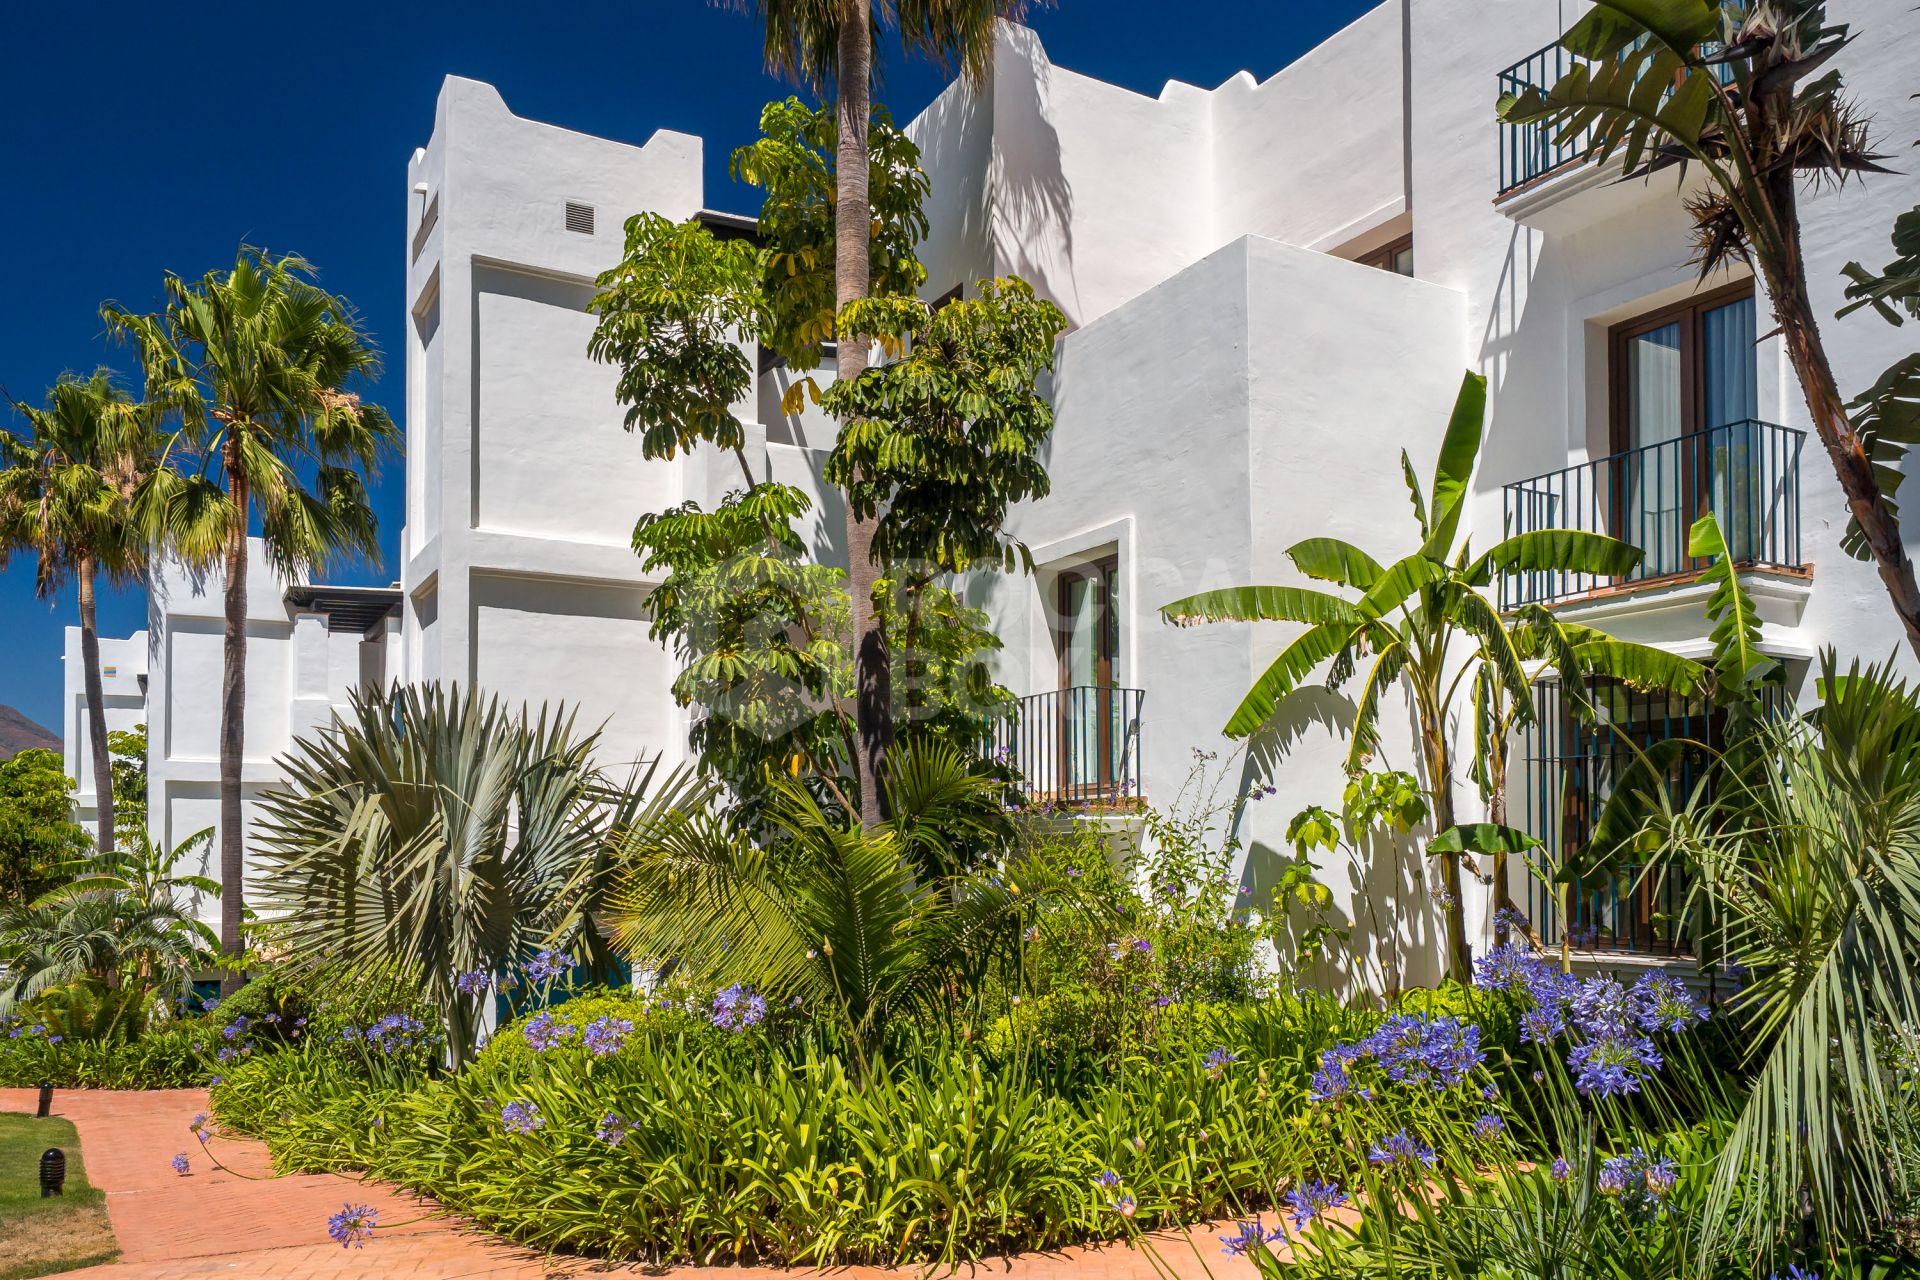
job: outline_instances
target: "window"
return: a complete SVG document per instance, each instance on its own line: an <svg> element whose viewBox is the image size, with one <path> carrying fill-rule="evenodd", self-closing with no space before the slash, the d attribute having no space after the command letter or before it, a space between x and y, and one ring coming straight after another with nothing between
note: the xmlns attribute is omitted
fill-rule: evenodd
<svg viewBox="0 0 1920 1280"><path fill-rule="evenodd" d="M1410 277L1414 276L1413 253L1413 239L1411 233L1360 256L1356 261L1363 265L1372 266Z"/></svg>
<svg viewBox="0 0 1920 1280"><path fill-rule="evenodd" d="M1754 493L1756 458L1766 448L1764 424L1756 422L1755 302L1749 281L1617 324L1610 332L1611 421L1615 534L1644 549L1649 574L1673 573L1694 567L1686 554L1687 529L1707 509L1720 513L1735 559L1750 560L1761 496Z"/></svg>
<svg viewBox="0 0 1920 1280"><path fill-rule="evenodd" d="M1122 691L1116 690L1120 640L1118 557L1106 557L1061 573L1057 582L1057 645L1059 661L1059 758L1063 793L1075 796L1105 791L1120 775L1128 753L1128 703Z"/></svg>

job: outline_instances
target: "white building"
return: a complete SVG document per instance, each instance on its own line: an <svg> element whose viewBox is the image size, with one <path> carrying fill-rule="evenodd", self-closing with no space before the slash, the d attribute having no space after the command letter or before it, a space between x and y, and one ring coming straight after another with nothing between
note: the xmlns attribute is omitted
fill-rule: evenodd
<svg viewBox="0 0 1920 1280"><path fill-rule="evenodd" d="M1632 583L1509 581L1502 604L1540 601L1615 633L1702 654L1708 635L1683 531L1708 506L1730 527L1765 615L1765 641L1801 685L1820 646L1873 658L1906 651L1874 571L1838 551L1846 513L1782 350L1744 269L1696 282L1682 192L1672 174L1623 184L1493 115L1500 89L1530 76L1570 17L1561 0L1392 0L1265 80L1244 72L1212 90L1173 82L1148 97L1054 66L1031 30L1003 27L987 86L954 85L910 125L931 179L928 297L1001 273L1024 276L1068 314L1053 385L1052 495L1013 517L1040 567L1035 577L972 584L1008 643L1001 679L1030 702L1028 758L1044 790L1108 798L1121 780L1155 802L1179 790L1197 749L1231 752L1218 729L1292 632L1280 625L1168 629L1155 606L1197 590L1240 582L1304 583L1282 553L1299 538L1330 533L1391 557L1416 545L1396 456L1404 447L1427 476L1463 369L1491 379L1488 436L1470 507L1479 546L1508 529L1567 523L1621 534L1649 553ZM613 371L586 358L592 277L619 259L624 219L644 209L681 219L703 211L701 140L663 131L635 148L516 118L491 86L448 78L429 142L408 164L407 501L399 656L382 671L580 706L590 722L606 716L610 758L685 754L686 719L667 694L674 663L645 633L646 581L627 545L636 516L693 498L711 507L737 473L709 456L648 464L620 425ZM1339 803L1346 695L1302 696L1237 767L1279 787L1244 823L1256 883L1301 805ZM1828 316L1841 305L1842 263L1884 261L1893 217L1920 200L1920 183L1900 175L1809 195L1803 233L1817 306ZM1857 0L1844 16L1865 34L1837 62L1895 153L1920 134L1902 42L1920 23L1904 0ZM1513 818L1572 842L1607 758L1549 715L1513 775ZM832 424L778 416L785 372L774 368L743 406L754 468L823 493L818 478ZM1863 313L1825 326L1843 393L1860 390L1908 348L1903 332ZM1606 887L1575 912L1611 946L1660 951L1666 902ZM1340 863L1325 870L1364 953L1391 886ZM1619 704L1618 715L1648 732L1712 733L1696 709ZM294 714L266 705L248 747L264 782ZM172 685L196 684L195 733L217 722L217 681L175 666ZM1425 941L1437 924L1427 906L1403 906L1382 930ZM810 536L833 559L841 512L825 493ZM1382 766L1418 768L1404 729L1383 742ZM150 699L176 657L156 638ZM212 796L182 774L178 813Z"/></svg>

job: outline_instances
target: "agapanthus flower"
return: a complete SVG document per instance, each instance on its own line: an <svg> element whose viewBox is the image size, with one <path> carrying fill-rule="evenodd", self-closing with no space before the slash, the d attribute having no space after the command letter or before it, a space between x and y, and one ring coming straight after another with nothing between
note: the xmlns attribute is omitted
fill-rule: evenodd
<svg viewBox="0 0 1920 1280"><path fill-rule="evenodd" d="M198 1112L191 1119L189 1125L190 1130L197 1132L206 1127L209 1121L209 1115L204 1112Z"/></svg>
<svg viewBox="0 0 1920 1280"><path fill-rule="evenodd" d="M1601 1039L1575 1046L1568 1054L1568 1065L1574 1072L1575 1088L1584 1095L1610 1097L1639 1091L1642 1077L1660 1070L1663 1059L1649 1039Z"/></svg>
<svg viewBox="0 0 1920 1280"><path fill-rule="evenodd" d="M1299 1230L1328 1210L1346 1203L1348 1197L1337 1185L1316 1180L1297 1184L1282 1197L1282 1202L1289 1211L1293 1228Z"/></svg>
<svg viewBox="0 0 1920 1280"><path fill-rule="evenodd" d="M1808 1269L1804 1269L1797 1264L1789 1264L1785 1271L1773 1273L1769 1280L1822 1280L1819 1272Z"/></svg>
<svg viewBox="0 0 1920 1280"><path fill-rule="evenodd" d="M470 996L484 995L492 985L491 973L485 969L477 969L458 975L455 985L460 993Z"/></svg>
<svg viewBox="0 0 1920 1280"><path fill-rule="evenodd" d="M1371 1163L1382 1165L1408 1165L1421 1164L1431 1167L1435 1165L1437 1157L1433 1149L1418 1140L1407 1129L1403 1129L1375 1144L1369 1152L1368 1158Z"/></svg>
<svg viewBox="0 0 1920 1280"><path fill-rule="evenodd" d="M628 1019L603 1016L592 1020L583 1031L583 1043L594 1057L604 1057L618 1052L634 1029L634 1024Z"/></svg>
<svg viewBox="0 0 1920 1280"><path fill-rule="evenodd" d="M1510 943L1494 947L1474 962L1474 985L1488 990L1509 990L1524 981L1534 968L1543 963L1542 959L1525 944Z"/></svg>
<svg viewBox="0 0 1920 1280"><path fill-rule="evenodd" d="M596 1137L611 1146L618 1146L631 1131L631 1122L617 1112L608 1112L602 1118L596 1130Z"/></svg>
<svg viewBox="0 0 1920 1280"><path fill-rule="evenodd" d="M527 977L535 983L551 981L569 972L576 964L572 957L558 950L546 949L536 954L524 967Z"/></svg>
<svg viewBox="0 0 1920 1280"><path fill-rule="evenodd" d="M249 1020L246 1016L242 1015L221 1029L221 1035L230 1041L246 1034L249 1024Z"/></svg>
<svg viewBox="0 0 1920 1280"><path fill-rule="evenodd" d="M1648 974L1640 979L1629 993L1629 1008L1633 1019L1644 1032L1679 1031L1708 1016L1708 1011L1678 979L1668 974Z"/></svg>
<svg viewBox="0 0 1920 1280"><path fill-rule="evenodd" d="M1110 1208L1124 1218L1133 1218L1137 1211L1137 1200L1131 1193L1123 1193L1117 1197L1110 1199L1108 1203Z"/></svg>
<svg viewBox="0 0 1920 1280"><path fill-rule="evenodd" d="M1550 1176L1556 1183L1565 1184L1573 1177L1573 1169L1570 1163L1563 1157L1556 1157L1550 1168Z"/></svg>
<svg viewBox="0 0 1920 1280"><path fill-rule="evenodd" d="M1472 1127L1473 1138L1480 1141L1490 1141L1502 1135L1506 1128L1504 1120L1498 1115L1491 1113L1484 1113L1476 1119Z"/></svg>
<svg viewBox="0 0 1920 1280"><path fill-rule="evenodd" d="M1458 1086L1486 1058L1479 1046L1479 1026L1450 1017L1429 1018L1421 1015L1399 1014L1388 1017L1360 1047L1377 1060L1394 1083L1430 1083L1436 1090Z"/></svg>
<svg viewBox="0 0 1920 1280"><path fill-rule="evenodd" d="M1677 1183L1678 1173L1670 1159L1650 1157L1642 1148L1636 1147L1626 1154L1609 1157L1604 1160L1596 1180L1597 1189L1603 1194L1617 1199L1628 1212L1643 1217L1655 1217L1664 1212L1666 1197Z"/></svg>
<svg viewBox="0 0 1920 1280"><path fill-rule="evenodd" d="M1108 1169L1096 1176L1095 1182L1101 1189L1111 1191L1121 1183L1121 1177L1115 1170Z"/></svg>
<svg viewBox="0 0 1920 1280"><path fill-rule="evenodd" d="M175 1173L184 1176L190 1172L190 1162L187 1154L181 1153L173 1156L170 1162L170 1166Z"/></svg>
<svg viewBox="0 0 1920 1280"><path fill-rule="evenodd" d="M1282 1238L1283 1233L1277 1228L1270 1232L1263 1229L1260 1219L1257 1217L1251 1221L1238 1221L1239 1234L1232 1236L1220 1236L1224 1253L1230 1256L1246 1256L1256 1247L1266 1242Z"/></svg>
<svg viewBox="0 0 1920 1280"><path fill-rule="evenodd" d="M503 1105L501 1112L501 1118L504 1128L509 1132L522 1136L529 1135L544 1126L545 1122L534 1102L514 1101Z"/></svg>
<svg viewBox="0 0 1920 1280"><path fill-rule="evenodd" d="M378 1215L378 1210L369 1206L354 1206L349 1203L339 1212L329 1217L327 1226L330 1237L344 1247L350 1246L361 1247L372 1234Z"/></svg>
<svg viewBox="0 0 1920 1280"><path fill-rule="evenodd" d="M1509 906L1504 906L1494 911L1493 918L1496 927L1503 927L1511 931L1526 930L1531 922L1527 916L1516 908Z"/></svg>
<svg viewBox="0 0 1920 1280"><path fill-rule="evenodd" d="M1237 1056L1223 1047L1216 1047L1205 1056L1202 1065L1210 1076L1217 1078L1224 1074L1227 1068L1237 1060Z"/></svg>
<svg viewBox="0 0 1920 1280"><path fill-rule="evenodd" d="M557 1019L548 1011L542 1011L526 1023L523 1033L529 1045L537 1052L544 1053L572 1038L577 1030L569 1023Z"/></svg>
<svg viewBox="0 0 1920 1280"><path fill-rule="evenodd" d="M1313 1072L1309 1082L1309 1100L1315 1102L1338 1102L1350 1096L1363 1100L1371 1098L1371 1090L1355 1086L1349 1069L1352 1059L1337 1048L1323 1051L1320 1067Z"/></svg>
<svg viewBox="0 0 1920 1280"><path fill-rule="evenodd" d="M765 999L744 984L736 984L716 993L712 1003L711 1021L717 1027L736 1032L742 1032L762 1021L766 1011Z"/></svg>

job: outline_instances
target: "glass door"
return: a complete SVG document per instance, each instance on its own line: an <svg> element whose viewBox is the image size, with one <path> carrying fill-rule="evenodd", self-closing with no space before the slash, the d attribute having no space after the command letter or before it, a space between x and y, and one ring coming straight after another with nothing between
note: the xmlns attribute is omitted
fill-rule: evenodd
<svg viewBox="0 0 1920 1280"><path fill-rule="evenodd" d="M1068 799L1100 794L1117 777L1116 743L1121 736L1115 719L1121 711L1113 694L1119 647L1117 560L1109 558L1061 574L1059 581L1059 625L1057 634L1060 665L1059 758L1063 765L1062 785Z"/></svg>

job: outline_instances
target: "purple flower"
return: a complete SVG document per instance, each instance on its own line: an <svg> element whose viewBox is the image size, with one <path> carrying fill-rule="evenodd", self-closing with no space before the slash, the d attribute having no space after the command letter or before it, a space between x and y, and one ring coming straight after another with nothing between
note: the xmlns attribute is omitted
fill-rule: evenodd
<svg viewBox="0 0 1920 1280"><path fill-rule="evenodd" d="M610 1146L618 1146L631 1130L631 1123L617 1112L608 1112L603 1117L596 1130L596 1137Z"/></svg>
<svg viewBox="0 0 1920 1280"><path fill-rule="evenodd" d="M1801 1268L1798 1264L1790 1264L1785 1272L1774 1272L1769 1280L1821 1280L1820 1274L1816 1271Z"/></svg>
<svg viewBox="0 0 1920 1280"><path fill-rule="evenodd" d="M1207 1054L1201 1063L1210 1076L1218 1078L1224 1074L1227 1068L1237 1060L1237 1056L1223 1047L1216 1047Z"/></svg>
<svg viewBox="0 0 1920 1280"><path fill-rule="evenodd" d="M190 1170L190 1163L187 1155L183 1153L173 1156L169 1164L175 1173L184 1176L188 1175Z"/></svg>
<svg viewBox="0 0 1920 1280"><path fill-rule="evenodd" d="M536 983L549 982L566 974L576 965L574 959L566 954L557 950L545 949L536 954L534 958L525 964L524 969L528 979Z"/></svg>
<svg viewBox="0 0 1920 1280"><path fill-rule="evenodd" d="M1564 1184L1571 1180L1573 1173L1573 1169L1569 1162L1563 1157L1556 1157L1552 1163L1550 1170L1550 1177L1557 1183Z"/></svg>
<svg viewBox="0 0 1920 1280"><path fill-rule="evenodd" d="M192 1118L189 1125L190 1130L197 1132L201 1130L207 1126L209 1118L206 1112L198 1112Z"/></svg>
<svg viewBox="0 0 1920 1280"><path fill-rule="evenodd" d="M602 1016L589 1023L583 1034L583 1042L591 1054L596 1057L608 1056L619 1051L634 1028L632 1020Z"/></svg>
<svg viewBox="0 0 1920 1280"><path fill-rule="evenodd" d="M1399 1014L1388 1017L1359 1048L1379 1062L1392 1083L1429 1083L1437 1090L1455 1087L1484 1062L1485 1054L1479 1047L1479 1027L1451 1017L1430 1018L1420 1015Z"/></svg>
<svg viewBox="0 0 1920 1280"><path fill-rule="evenodd" d="M1642 1076L1657 1072L1664 1061L1649 1039L1633 1039L1604 1039L1576 1046L1569 1052L1568 1065L1575 1073L1574 1085L1583 1095L1609 1097L1638 1092Z"/></svg>
<svg viewBox="0 0 1920 1280"><path fill-rule="evenodd" d="M1239 1233L1234 1236L1220 1236L1223 1246L1223 1252L1231 1256L1247 1256L1250 1251L1266 1242L1282 1238L1283 1232L1277 1228L1271 1232L1263 1231L1261 1220L1257 1217L1251 1221L1238 1221Z"/></svg>
<svg viewBox="0 0 1920 1280"><path fill-rule="evenodd" d="M530 1135L546 1123L533 1102L514 1101L504 1105L501 1111L501 1119L504 1127L508 1132L523 1136Z"/></svg>
<svg viewBox="0 0 1920 1280"><path fill-rule="evenodd" d="M1496 910L1492 916L1496 927L1503 927L1511 931L1522 931L1528 928L1531 922L1527 916L1514 907L1506 906Z"/></svg>
<svg viewBox="0 0 1920 1280"><path fill-rule="evenodd" d="M571 1024L554 1019L550 1011L543 1011L527 1022L523 1030L527 1043L538 1053L543 1053L556 1047L573 1037L577 1031Z"/></svg>
<svg viewBox="0 0 1920 1280"><path fill-rule="evenodd" d="M339 1212L329 1217L327 1225L329 1236L344 1248L349 1246L362 1247L375 1228L379 1211L369 1206L354 1206L349 1203Z"/></svg>
<svg viewBox="0 0 1920 1280"><path fill-rule="evenodd" d="M1371 1163L1379 1165L1409 1165L1422 1164L1429 1167L1436 1165L1437 1157L1433 1149L1420 1142L1404 1128L1375 1144L1369 1152L1368 1158Z"/></svg>
<svg viewBox="0 0 1920 1280"><path fill-rule="evenodd" d="M1109 1169L1104 1171L1095 1178L1096 1184L1104 1190L1111 1191L1121 1183L1121 1176L1113 1170Z"/></svg>
<svg viewBox="0 0 1920 1280"><path fill-rule="evenodd" d="M1347 1197L1336 1184L1308 1180L1305 1184L1296 1184L1281 1200L1290 1212L1292 1226L1296 1231L1303 1228L1327 1210L1346 1203Z"/></svg>
<svg viewBox="0 0 1920 1280"><path fill-rule="evenodd" d="M1650 1157L1642 1148L1636 1147L1626 1154L1608 1157L1603 1162L1595 1184L1602 1194L1617 1199L1625 1210L1635 1216L1646 1218L1657 1217L1666 1210L1665 1199L1678 1182L1677 1170L1670 1159Z"/></svg>
<svg viewBox="0 0 1920 1280"><path fill-rule="evenodd" d="M761 1022L766 1012L766 1001L748 986L736 984L716 993L712 1003L711 1022L717 1027L739 1033Z"/></svg>
<svg viewBox="0 0 1920 1280"><path fill-rule="evenodd" d="M1638 981L1628 995L1629 1010L1634 1021L1646 1032L1683 1030L1708 1016L1708 1011L1677 978L1667 974L1648 974Z"/></svg>
<svg viewBox="0 0 1920 1280"><path fill-rule="evenodd" d="M1498 1115L1491 1113L1485 1113L1476 1119L1472 1127L1472 1134L1476 1140L1484 1142L1496 1139L1504 1133L1506 1128L1504 1120Z"/></svg>
<svg viewBox="0 0 1920 1280"><path fill-rule="evenodd" d="M485 969L477 969L458 975L455 985L460 993L470 996L484 995L492 986L491 973Z"/></svg>
<svg viewBox="0 0 1920 1280"><path fill-rule="evenodd" d="M1124 1193L1116 1198L1109 1199L1108 1204L1113 1211L1125 1218L1133 1218L1137 1211L1137 1200L1131 1193Z"/></svg>

